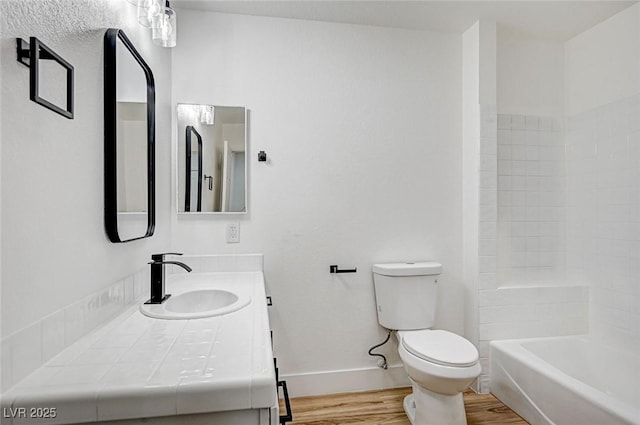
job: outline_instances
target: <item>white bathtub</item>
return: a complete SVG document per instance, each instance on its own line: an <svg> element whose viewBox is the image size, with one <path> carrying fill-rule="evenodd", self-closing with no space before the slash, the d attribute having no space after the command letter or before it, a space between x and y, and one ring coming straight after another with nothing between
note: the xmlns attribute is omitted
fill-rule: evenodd
<svg viewBox="0 0 640 425"><path fill-rule="evenodd" d="M492 341L490 345L490 391L504 403L533 425L640 425L640 356L636 353L618 350L582 336Z"/></svg>

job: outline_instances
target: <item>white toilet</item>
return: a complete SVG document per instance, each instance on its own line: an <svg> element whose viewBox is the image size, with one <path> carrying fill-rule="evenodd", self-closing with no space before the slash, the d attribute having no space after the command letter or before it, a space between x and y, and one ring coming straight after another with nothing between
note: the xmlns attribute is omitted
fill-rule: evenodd
<svg viewBox="0 0 640 425"><path fill-rule="evenodd" d="M378 323L389 330L397 330L398 350L406 371L412 383L413 392L404 399L404 409L413 425L467 425L462 393L481 373L478 351L472 343L460 336L444 330L431 330L435 320L437 293L437 280L442 268L441 264L434 262L377 264L373 265L374 284L377 306Z"/></svg>

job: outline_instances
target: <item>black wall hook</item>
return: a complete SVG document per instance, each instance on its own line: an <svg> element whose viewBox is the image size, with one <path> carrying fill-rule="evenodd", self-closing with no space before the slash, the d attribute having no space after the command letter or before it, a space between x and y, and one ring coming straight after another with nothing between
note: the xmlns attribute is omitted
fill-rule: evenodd
<svg viewBox="0 0 640 425"><path fill-rule="evenodd" d="M259 151L258 154L258 161L261 162L266 162L267 160L267 155L265 151Z"/></svg>

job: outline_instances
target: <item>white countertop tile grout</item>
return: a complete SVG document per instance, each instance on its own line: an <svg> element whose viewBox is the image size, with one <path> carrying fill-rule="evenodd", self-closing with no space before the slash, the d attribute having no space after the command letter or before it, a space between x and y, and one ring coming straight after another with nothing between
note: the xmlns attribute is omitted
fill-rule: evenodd
<svg viewBox="0 0 640 425"><path fill-rule="evenodd" d="M95 415L89 421L157 416L161 414L192 413L216 409L220 410L270 407L276 397L274 370L256 371L255 363L270 364L272 355L271 349L266 350L255 332L268 332L268 319L264 289L264 279L261 272L227 272L184 275L172 275L167 282L167 291L176 294L203 286L218 287L232 285L236 291L250 293L252 300L247 307L223 317L178 321L152 319L142 315L136 304L95 332L84 337L45 364L3 395L2 407L30 407L29 402L38 402L43 406L60 406L59 421L48 419L47 424L87 421L87 413L93 409ZM237 389L237 398L219 397L227 405L213 404L205 406L184 402L183 395L205 395L209 399L216 396L216 391L234 395L231 386ZM109 336L125 340L121 343L110 343ZM219 367L219 361L226 361L233 369ZM129 377L140 369L148 371L135 377ZM168 409L158 405L161 400L166 400ZM261 317L265 323L257 330ZM126 373L127 367L134 372ZM87 397L87 392L96 395Z"/></svg>

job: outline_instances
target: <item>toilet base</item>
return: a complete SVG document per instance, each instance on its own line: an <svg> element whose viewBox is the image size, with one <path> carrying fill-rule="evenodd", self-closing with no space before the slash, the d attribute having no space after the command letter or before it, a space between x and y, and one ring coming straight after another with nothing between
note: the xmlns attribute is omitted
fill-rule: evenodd
<svg viewBox="0 0 640 425"><path fill-rule="evenodd" d="M409 420L412 425L415 425L415 415L416 407L413 394L409 394L404 398L403 405L404 410Z"/></svg>
<svg viewBox="0 0 640 425"><path fill-rule="evenodd" d="M462 392L455 395L444 395L432 392L418 386L414 382L413 387L413 393L405 397L403 404L404 409L407 416L412 425L467 425Z"/></svg>

